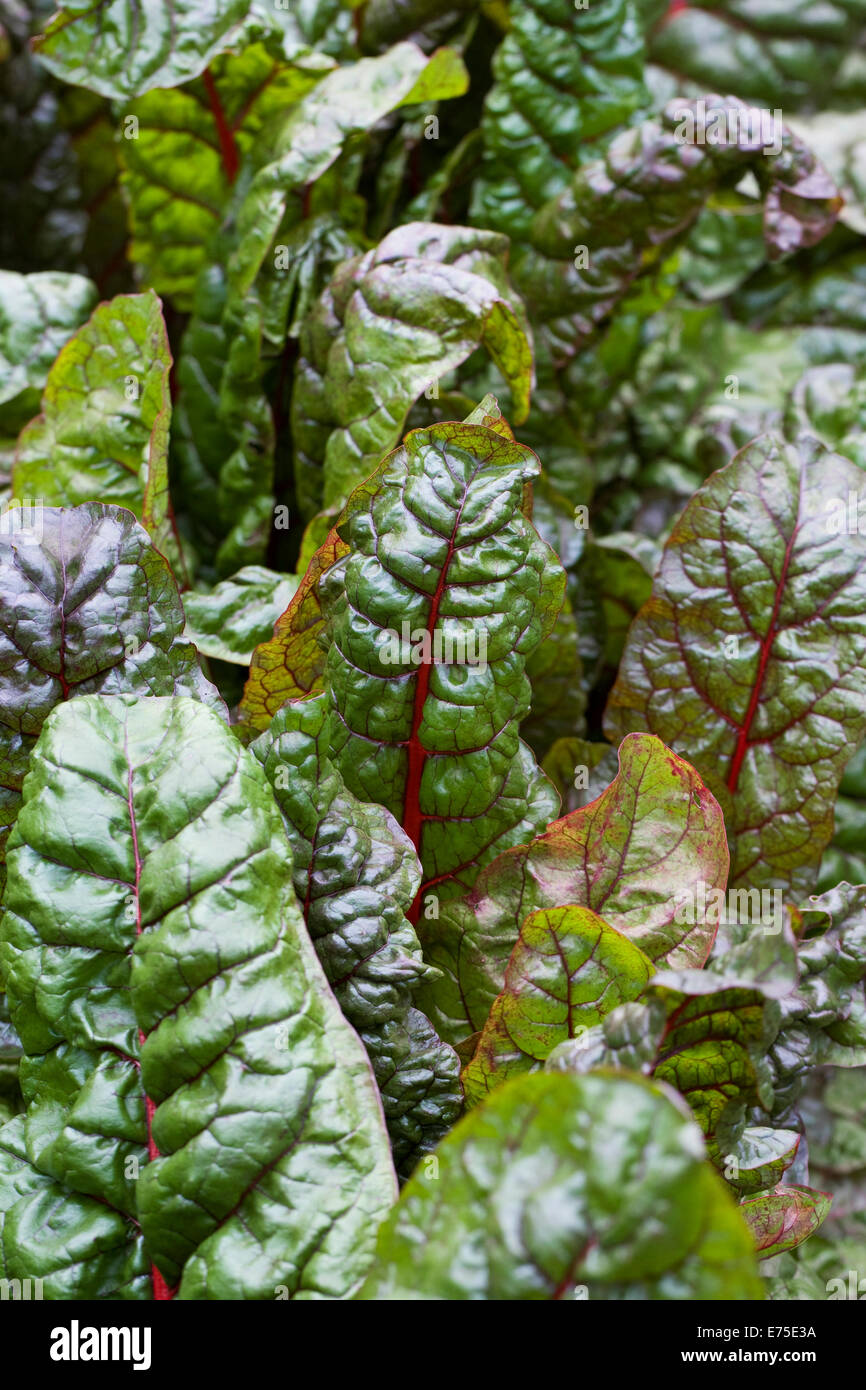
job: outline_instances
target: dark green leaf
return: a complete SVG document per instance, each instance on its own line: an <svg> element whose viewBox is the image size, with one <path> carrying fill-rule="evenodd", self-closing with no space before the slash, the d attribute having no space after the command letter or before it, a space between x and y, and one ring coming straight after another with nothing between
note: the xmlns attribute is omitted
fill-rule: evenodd
<svg viewBox="0 0 866 1390"><path fill-rule="evenodd" d="M12 1014L27 1054L21 1070L27 1117L0 1132L1 1259L10 1277L43 1277L49 1298L148 1297L147 1261L154 1263L154 1296L164 1297L163 1278L184 1299L336 1298L351 1296L368 1267L375 1228L393 1201L395 1182L374 1081L357 1037L342 1018L307 938L291 885L291 856L264 772L216 716L191 699L87 696L56 709L42 730L11 845L0 958Z"/></svg>

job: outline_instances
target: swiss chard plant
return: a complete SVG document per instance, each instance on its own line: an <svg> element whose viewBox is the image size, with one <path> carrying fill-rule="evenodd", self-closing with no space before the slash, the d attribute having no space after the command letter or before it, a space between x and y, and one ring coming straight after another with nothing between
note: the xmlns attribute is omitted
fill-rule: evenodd
<svg viewBox="0 0 866 1390"><path fill-rule="evenodd" d="M866 192L862 166L865 0L782 17L771 0L697 8L648 0L408 0L60 4L0 2L0 190L0 1282L34 1281L54 1300L712 1300L859 1298L866 1266Z"/></svg>

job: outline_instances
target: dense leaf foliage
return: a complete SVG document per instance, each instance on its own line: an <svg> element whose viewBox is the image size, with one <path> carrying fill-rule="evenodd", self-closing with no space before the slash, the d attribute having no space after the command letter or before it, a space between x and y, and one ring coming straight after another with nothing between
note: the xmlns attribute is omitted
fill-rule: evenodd
<svg viewBox="0 0 866 1390"><path fill-rule="evenodd" d="M0 3L0 889L0 1280L42 1279L47 1299L684 1300L833 1298L866 1259L866 175L863 168L866 2L664 4L659 0L68 0Z"/></svg>

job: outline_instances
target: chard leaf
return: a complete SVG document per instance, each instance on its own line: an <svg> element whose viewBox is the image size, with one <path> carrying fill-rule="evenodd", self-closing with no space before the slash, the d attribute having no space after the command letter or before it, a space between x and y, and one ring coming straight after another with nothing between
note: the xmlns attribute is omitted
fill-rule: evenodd
<svg viewBox="0 0 866 1390"><path fill-rule="evenodd" d="M75 506L95 498L127 507L143 522L157 548L172 557L176 552L169 511L167 458L170 415L169 374L172 361L159 299L151 291L140 295L122 295L98 306L88 321L67 341L50 370L42 399L42 412L21 432L13 480L17 497L39 497L50 505Z"/></svg>
<svg viewBox="0 0 866 1390"><path fill-rule="evenodd" d="M852 86L846 70L846 59L861 42L866 13L860 0L852 4L832 0L818 11L802 0L780 12L771 0L756 0L746 6L734 0L713 0L712 6L667 8L648 36L650 61L670 70L679 86L685 78L705 88L721 87L763 105L784 105L786 110L832 104L834 91L854 102L862 95L862 77L854 69Z"/></svg>
<svg viewBox="0 0 866 1390"><path fill-rule="evenodd" d="M260 136L270 130L287 109L300 100L332 65L325 57L289 65L270 55L262 44L252 44L238 54L219 57L203 76L178 89L149 92L130 105L127 115L137 119L136 138L121 141L125 188L131 208L132 236L128 257L142 268L143 283L168 296L179 310L191 309L196 276L209 260L208 246L227 210L232 190L243 162L249 158Z"/></svg>
<svg viewBox="0 0 866 1390"><path fill-rule="evenodd" d="M694 769L652 737L632 736L621 743L617 778L598 799L555 822L529 844L508 851L483 870L470 894L442 905L438 919L428 920L427 909L418 927L427 960L441 970L443 978L423 990L419 1000L442 1036L455 1043L483 1026L494 1000L503 989L507 964L527 912L571 903L589 908L640 948L651 960L675 966L702 966L709 952L717 926L697 910L691 922L677 920L680 895L695 897L702 882L722 890L727 878L728 855L721 809Z"/></svg>
<svg viewBox="0 0 866 1390"><path fill-rule="evenodd" d="M494 83L486 98L483 123L484 160L473 190L473 220L523 241L527 239L534 210L568 186L576 163L593 156L599 139L627 121L646 100L643 78L644 42L635 6L628 0L594 0L592 5L578 10L570 0L528 0L511 8L509 29L493 60Z"/></svg>
<svg viewBox="0 0 866 1390"><path fill-rule="evenodd" d="M530 913L523 924L505 973L504 989L494 1002L473 1056L462 1077L468 1105L478 1104L492 1090L518 1072L540 1067L554 1047L594 1026L615 1006L640 994L654 972L652 962L627 938L586 907L567 906Z"/></svg>
<svg viewBox="0 0 866 1390"><path fill-rule="evenodd" d="M671 1086L687 1100L706 1139L709 1154L719 1168L735 1170L748 1108L769 1109L773 1094L767 1053L779 1030L779 1008L761 989L705 971L686 971L679 978L675 972L659 974L638 1004L625 1004L605 1015L603 1022L571 1042L561 1042L549 1059L549 1070L570 1070L583 1074L597 1067L635 1068ZM679 980L680 989L663 982Z"/></svg>
<svg viewBox="0 0 866 1390"><path fill-rule="evenodd" d="M182 638L184 619L180 599L169 566L128 511L94 502L67 509L47 507L35 512L35 524L25 507L19 515L33 526L33 534L0 532L0 778L0 856L20 805L21 790L33 747L52 708L72 697L96 692L194 696L220 711L223 705L215 689L202 677L194 647Z"/></svg>
<svg viewBox="0 0 866 1390"><path fill-rule="evenodd" d="M350 549L325 575L320 589L326 605L329 637L326 678L333 709L331 754L349 789L362 799L379 801L398 819L420 856L425 884L444 900L471 885L480 868L500 851L522 841L551 819L559 800L516 731L530 704L525 659L552 626L563 597L564 575L555 557L522 514L524 486L539 470L534 454L496 431L478 424L447 423L409 433L402 446L386 459L337 530Z"/></svg>
<svg viewBox="0 0 866 1390"><path fill-rule="evenodd" d="M388 811L374 803L362 803L349 791L328 756L329 712L326 694L287 703L252 746L273 787L292 849L294 885L313 945L342 1010L365 1044L380 1089L397 1167L409 1171L421 1154L432 1148L457 1117L462 1104L457 1057L411 1004L412 994L429 973L414 929L406 918L420 880L420 867L412 845Z"/></svg>
<svg viewBox="0 0 866 1390"><path fill-rule="evenodd" d="M784 418L785 435L794 442L800 433L810 434L835 451L842 454L863 468L866 464L866 446L864 442L864 426L866 422L866 387L861 374L852 363L834 362L817 365L808 369L799 379L791 392Z"/></svg>
<svg viewBox="0 0 866 1390"><path fill-rule="evenodd" d="M756 1250L762 1260L796 1248L821 1226L830 1209L832 1197L828 1194L802 1186L779 1186L774 1192L743 1200L740 1210L753 1235Z"/></svg>
<svg viewBox="0 0 866 1390"><path fill-rule="evenodd" d="M65 82L84 86L112 99L126 100L156 87L172 87L195 78L205 70L211 60L239 39L250 8L250 0L174 0L170 8L158 0L143 0L133 8L123 0L70 0L47 24L43 35L33 42L42 64Z"/></svg>
<svg viewBox="0 0 866 1390"><path fill-rule="evenodd" d="M87 230L87 214L82 207L75 152L60 117L60 100L53 80L30 49L30 35L35 19L34 8L5 0L2 6L3 35L0 50L0 143L4 152L0 182L3 216L0 228L0 263L6 270L19 272L76 271L83 269L79 262Z"/></svg>
<svg viewBox="0 0 866 1390"><path fill-rule="evenodd" d="M250 672L240 709L242 718L255 729L264 730L277 712L287 701L320 691L324 687L325 655L328 643L325 617L319 591L319 582L337 561L348 554L349 546L340 536L336 527L328 528L320 546L304 550L322 521L327 526L327 514L322 513L307 527L299 561L304 573L294 596L275 626L272 638L260 644L253 653ZM513 442L514 436L502 415L496 398L488 394L464 423L482 425ZM388 466L387 458L373 475L353 491L337 519L341 524L357 511L365 509L379 484L379 473Z"/></svg>
<svg viewBox="0 0 866 1390"><path fill-rule="evenodd" d="M570 737L556 740L550 748L542 764L543 769L553 782L561 797L564 809L570 812L588 804L604 792L617 775L619 761L616 749L607 743L594 743L584 739Z"/></svg>
<svg viewBox="0 0 866 1390"><path fill-rule="evenodd" d="M811 898L803 913L803 931L810 933L798 945L799 982L781 999L782 1025L769 1057L774 1089L774 1116L787 1119L795 1107L811 1069L821 1064L856 1068L866 1065L866 887L843 883L818 898Z"/></svg>
<svg viewBox="0 0 866 1390"><path fill-rule="evenodd" d="M255 290L240 301L228 298L225 273L218 264L207 267L199 278L193 315L184 335L177 376L180 395L172 432L172 465L181 501L218 578L227 577L242 566L263 561L274 517L273 506L275 426L272 409L263 387L263 305Z"/></svg>
<svg viewBox="0 0 866 1390"><path fill-rule="evenodd" d="M233 292L242 296L252 285L291 201L291 222L303 216L303 191L333 164L350 138L371 129L391 111L414 98L413 89L428 67L441 84L432 83L426 98L455 95L454 63L426 55L415 43L400 42L380 56L345 65L330 73L292 109L275 140L274 157L257 171L238 212L238 246L229 271Z"/></svg>
<svg viewBox="0 0 866 1390"><path fill-rule="evenodd" d="M51 367L58 353L73 333L81 326L96 304L96 287L84 276L59 272L38 272L25 276L9 271L0 271L0 418L5 429L7 419L17 418L22 424L39 409L39 400Z"/></svg>
<svg viewBox="0 0 866 1390"><path fill-rule="evenodd" d="M699 1133L667 1089L638 1078L600 1074L584 1077L534 1075L515 1078L467 1116L438 1148L438 1182L416 1172L380 1231L376 1260L360 1296L368 1300L438 1300L683 1299L738 1299L763 1297L749 1236L735 1205L705 1160Z"/></svg>
<svg viewBox="0 0 866 1390"><path fill-rule="evenodd" d="M732 852L732 885L810 889L832 832L835 794L844 767L866 732L866 682L861 651L866 592L866 536L836 529L829 507L865 493L863 473L847 460L805 439L797 449L767 435L748 447L700 488L671 533L650 599L635 619L606 711L605 729L612 740L638 728L658 735L694 764L723 806Z"/></svg>
<svg viewBox="0 0 866 1390"><path fill-rule="evenodd" d="M296 478L302 509L307 517L323 506L339 506L399 440L408 412L418 397L481 345L487 349L511 389L515 422L525 420L532 381L532 354L519 303L509 299L504 269L508 241L494 233L420 222L397 228L374 250L344 265L320 300L302 334L298 382L292 405L293 430L297 439Z"/></svg>
<svg viewBox="0 0 866 1390"><path fill-rule="evenodd" d="M279 574L260 566L247 566L217 585L210 593L190 592L183 597L186 620L185 635L203 655L247 667L257 645L266 641L271 634L275 623L295 594L299 583L296 576Z"/></svg>
<svg viewBox="0 0 866 1390"><path fill-rule="evenodd" d="M594 592L600 605L604 639L603 660L615 671L619 664L630 624L640 607L649 599L652 589L652 578L659 556L654 546L647 543L647 538L627 533L618 533L602 537L588 545L581 559L580 574L582 582Z"/></svg>
<svg viewBox="0 0 866 1390"><path fill-rule="evenodd" d="M784 1174L795 1160L802 1136L794 1131L756 1126L746 1128L731 1154L725 1156L725 1174L731 1184L737 1191L746 1196L774 1188L781 1182Z"/></svg>
<svg viewBox="0 0 866 1390"><path fill-rule="evenodd" d="M546 271L547 293L535 298L542 318L550 323L562 356L571 356L585 345L639 276L658 261L661 246L687 232L717 185L726 179L736 181L750 168L757 177L764 199L764 235L770 260L814 244L831 230L841 205L835 185L802 141L784 126L779 129L780 153L765 156L760 139L751 136L748 107L734 98L712 95L700 99L708 112L731 112L735 122L731 136L723 128L719 144L695 140L700 110L695 102L679 99L669 102L659 118L618 135L601 160L582 166L566 189L543 206L532 221L531 239L536 252L558 263ZM587 255L582 265L574 250L583 247Z"/></svg>
<svg viewBox="0 0 866 1390"><path fill-rule="evenodd" d="M22 1191L20 1125L11 1132L19 1147L0 1160L5 1218L0 1239L8 1274L44 1277L49 1297L149 1297L145 1263L152 1262L155 1298L213 1299L334 1298L351 1296L368 1268L374 1229L394 1198L395 1182L374 1081L357 1037L339 1012L306 936L291 884L291 856L263 770L215 715L190 699L86 696L54 711L35 751L12 843L0 956L11 1012L28 1056L23 1064L27 1169Z"/></svg>

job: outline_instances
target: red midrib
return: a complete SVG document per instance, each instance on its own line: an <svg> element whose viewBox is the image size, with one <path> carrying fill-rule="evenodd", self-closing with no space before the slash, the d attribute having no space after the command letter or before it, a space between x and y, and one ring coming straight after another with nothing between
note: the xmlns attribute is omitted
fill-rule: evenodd
<svg viewBox="0 0 866 1390"><path fill-rule="evenodd" d="M136 937L140 936L142 931L140 896L141 863L137 837L137 830L133 800L132 777L132 767L128 762L128 809L131 831L135 865L136 925ZM161 1156L152 1135L152 1128L156 1107L154 1102L144 1091L144 1102L147 1132L148 1157L151 1162ZM170 1288L153 1261L151 1265L154 1301L167 1301L173 1298L175 1290ZM146 1041L146 1034L140 1028L139 1033L139 1041L142 1049Z"/></svg>
<svg viewBox="0 0 866 1390"><path fill-rule="evenodd" d="M765 636L761 645L758 668L747 711L738 736L727 784L730 793L736 792L740 771L747 750L750 730L759 702L771 650L777 634L777 620L783 596L795 540L798 533L798 524L795 524L787 544L780 575L776 588L773 609Z"/></svg>
<svg viewBox="0 0 866 1390"><path fill-rule="evenodd" d="M203 74L204 84L216 128L224 170L229 183L233 184L239 171L240 161L237 145L233 131L227 119L212 74L208 68Z"/></svg>
<svg viewBox="0 0 866 1390"><path fill-rule="evenodd" d="M420 790L423 771L428 754L420 739L419 733L428 692L432 665L434 635L443 593L446 585L448 570L454 554L457 534L465 501L465 496L458 509L441 572L431 603L426 630L430 636L431 662L420 665L415 691L412 726L408 744L408 767L404 800L403 827L421 858L421 835L423 823L427 818L420 810ZM423 882L407 914L408 920L414 925L419 918Z"/></svg>

